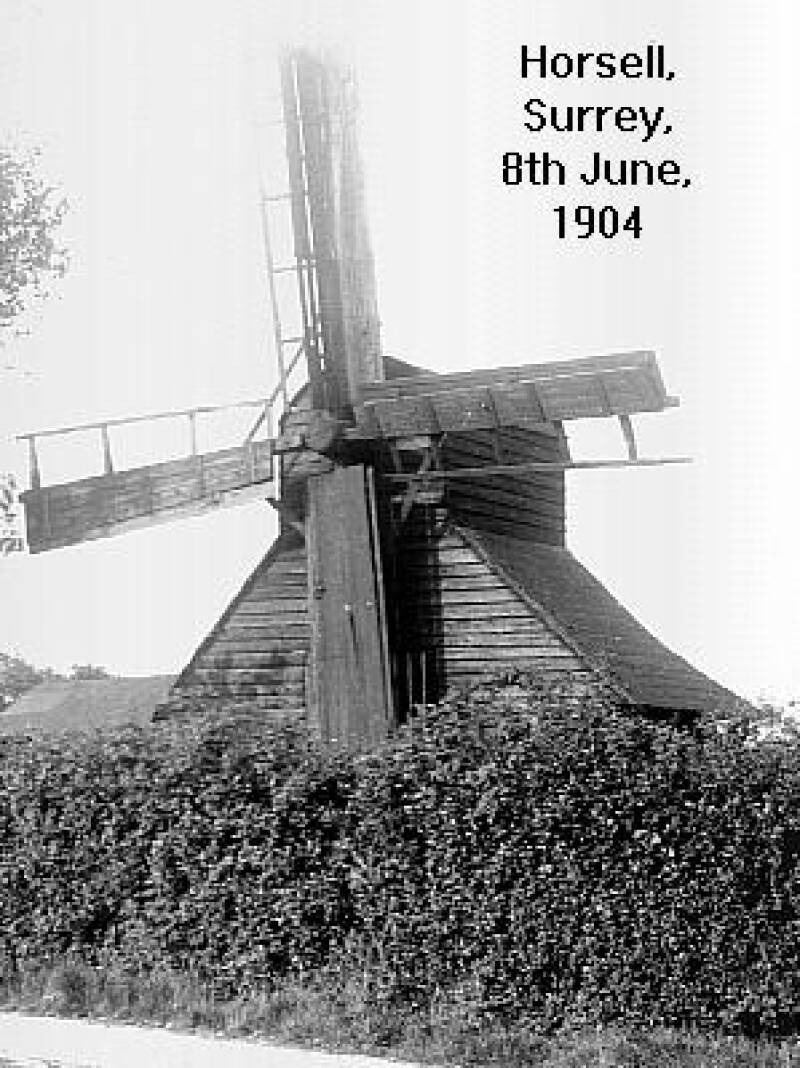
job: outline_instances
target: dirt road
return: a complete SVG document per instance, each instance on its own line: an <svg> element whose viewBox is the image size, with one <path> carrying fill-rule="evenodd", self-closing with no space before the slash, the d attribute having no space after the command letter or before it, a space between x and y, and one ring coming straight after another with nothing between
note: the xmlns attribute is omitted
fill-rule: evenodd
<svg viewBox="0 0 800 1068"><path fill-rule="evenodd" d="M213 1038L172 1032L168 1030L7 1013L0 1013L0 1068L415 1068L411 1064L356 1055L334 1054L283 1047L265 1043Z"/></svg>

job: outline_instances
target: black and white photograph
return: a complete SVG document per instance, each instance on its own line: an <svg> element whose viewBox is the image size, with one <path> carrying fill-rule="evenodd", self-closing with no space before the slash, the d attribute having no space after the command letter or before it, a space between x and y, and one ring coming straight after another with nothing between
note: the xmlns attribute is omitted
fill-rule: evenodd
<svg viewBox="0 0 800 1068"><path fill-rule="evenodd" d="M0 0L0 1068L472 1066L755 1068L800 1064L800 582L797 408L800 403L800 219L797 194L800 11L788 0L406 0Z"/></svg>

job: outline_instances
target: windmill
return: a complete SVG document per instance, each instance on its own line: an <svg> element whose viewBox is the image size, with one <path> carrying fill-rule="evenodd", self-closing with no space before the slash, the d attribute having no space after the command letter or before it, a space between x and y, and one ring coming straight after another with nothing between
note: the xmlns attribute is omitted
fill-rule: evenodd
<svg viewBox="0 0 800 1068"><path fill-rule="evenodd" d="M246 706L272 716L303 716L324 741L377 741L421 704L438 699L447 687L494 669L523 666L545 677L569 677L590 689L605 679L628 704L660 712L690 713L733 696L652 637L570 553L565 544L565 472L571 469L675 462L639 457L631 416L674 407L651 351L447 374L430 373L383 355L355 126L355 92L351 71L328 58L297 50L284 56L280 67L287 178L285 189L262 191L262 209L278 381L272 394L238 405L254 417L245 438L217 451L199 448L198 424L220 408L194 408L27 433L31 487L23 494L29 549L36 553L249 500L267 500L279 513L279 537L179 676L165 710L203 705ZM167 419L186 421L189 455L134 469L115 465L113 438L120 428ZM96 435L103 471L69 482L46 484L39 461L40 442L79 433ZM581 461L572 459L564 425L585 417L618 419L628 452L625 460ZM276 262L272 237L277 212L289 213L294 243L290 262ZM286 333L287 283L299 330Z"/></svg>

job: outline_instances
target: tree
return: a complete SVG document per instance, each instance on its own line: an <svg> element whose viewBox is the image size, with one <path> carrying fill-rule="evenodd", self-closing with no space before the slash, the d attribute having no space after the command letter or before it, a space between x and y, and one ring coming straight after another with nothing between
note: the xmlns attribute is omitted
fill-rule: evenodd
<svg viewBox="0 0 800 1068"><path fill-rule="evenodd" d="M43 681L60 678L55 672L48 668L41 669L35 667L20 657L12 654L0 652L0 712L24 693Z"/></svg>
<svg viewBox="0 0 800 1068"><path fill-rule="evenodd" d="M80 665L76 664L72 666L68 677L69 679L82 681L104 679L108 679L112 677L108 671L103 667L91 664Z"/></svg>
<svg viewBox="0 0 800 1068"><path fill-rule="evenodd" d="M66 201L40 176L38 151L0 143L0 346L4 342L25 311L49 292L49 285L64 274L67 264L67 253L57 242L57 233L67 209Z"/></svg>
<svg viewBox="0 0 800 1068"><path fill-rule="evenodd" d="M24 550L23 528L16 477L11 473L0 472L0 557L16 551Z"/></svg>
<svg viewBox="0 0 800 1068"><path fill-rule="evenodd" d="M49 668L38 668L17 655L0 651L0 712L11 705L17 698L42 682L68 679L78 681L109 679L114 677L103 667L91 664L73 665L68 675L64 676Z"/></svg>
<svg viewBox="0 0 800 1068"><path fill-rule="evenodd" d="M38 151L0 142L0 351L17 331L20 317L49 292L49 285L66 271L67 253L55 239L68 205L40 176ZM24 549L24 544L16 481L12 474L0 471L0 556ZM5 700L0 693L0 705Z"/></svg>

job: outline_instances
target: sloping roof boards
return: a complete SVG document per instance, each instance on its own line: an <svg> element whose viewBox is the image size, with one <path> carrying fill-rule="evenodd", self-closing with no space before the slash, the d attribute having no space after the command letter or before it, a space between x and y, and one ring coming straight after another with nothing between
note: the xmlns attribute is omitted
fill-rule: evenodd
<svg viewBox="0 0 800 1068"><path fill-rule="evenodd" d="M460 530L461 534L481 553L492 568L509 579L526 598L530 599L591 662L606 670L633 704L652 708L696 710L713 709L739 700L734 694L701 672L651 634L567 549L488 533Z"/></svg>
<svg viewBox="0 0 800 1068"><path fill-rule="evenodd" d="M218 705L254 707L269 715L303 714L309 642L307 562L303 540L290 528L280 535L253 571L175 681L170 700L159 713L166 716L171 709L204 700Z"/></svg>
<svg viewBox="0 0 800 1068"><path fill-rule="evenodd" d="M691 712L728 706L738 698L673 652L646 630L566 548L496 534L451 522L435 537L406 540L399 559L399 585L386 591L390 607L394 594L400 615L395 634L395 670L404 694L403 706L435 699L448 687L471 682L486 673L520 667L546 677L568 673L587 682L608 676L623 702L647 709ZM213 700L215 704L250 705L269 715L304 714L309 641L306 605L306 553L301 539L286 532L265 556L172 688L172 703Z"/></svg>

